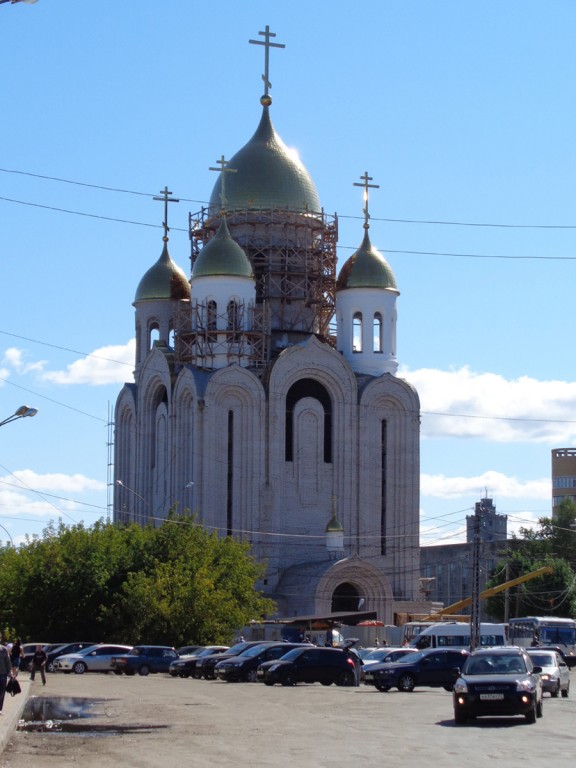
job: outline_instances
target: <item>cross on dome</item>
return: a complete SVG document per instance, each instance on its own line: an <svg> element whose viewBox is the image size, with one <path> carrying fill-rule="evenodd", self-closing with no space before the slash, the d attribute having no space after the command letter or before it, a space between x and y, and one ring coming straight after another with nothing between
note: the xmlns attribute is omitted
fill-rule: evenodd
<svg viewBox="0 0 576 768"><path fill-rule="evenodd" d="M209 167L209 171L216 171L221 173L221 194L220 192L222 213L224 213L226 204L225 189L225 173L236 173L238 169L231 168L227 166L229 161L225 160L224 155L221 155L220 159L215 162L220 166L220 168L214 167Z"/></svg>
<svg viewBox="0 0 576 768"><path fill-rule="evenodd" d="M370 217L368 209L368 204L369 196L368 189L373 188L380 188L379 185L373 184L368 183L374 179L369 176L367 171L363 174L365 175L358 177L363 180L363 183L359 183L355 182L352 184L355 186L364 187L364 204L363 212L365 217L364 226L365 230L369 228L369 219Z"/></svg>
<svg viewBox="0 0 576 768"><path fill-rule="evenodd" d="M269 51L271 47L280 48L286 48L284 44L275 43L270 41L270 38L276 37L276 33L272 33L270 30L269 25L266 24L265 31L259 31L258 34L264 36L264 41L250 39L248 43L253 44L265 46L265 71L262 76L265 86L265 91L264 96L261 97L261 105L268 106L273 102L269 94L269 90L272 86L269 80Z"/></svg>
<svg viewBox="0 0 576 768"><path fill-rule="evenodd" d="M164 189L160 191L161 196L154 196L152 200L159 201L164 201L164 220L162 224L164 228L164 239L166 243L168 240L168 233L169 229L168 222L168 203L173 202L180 202L180 199L169 197L173 194L168 189L166 185Z"/></svg>

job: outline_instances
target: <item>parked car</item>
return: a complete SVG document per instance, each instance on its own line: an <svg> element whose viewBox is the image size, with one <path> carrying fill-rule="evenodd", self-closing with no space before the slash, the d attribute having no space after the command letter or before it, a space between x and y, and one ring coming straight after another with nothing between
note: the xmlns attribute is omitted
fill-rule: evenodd
<svg viewBox="0 0 576 768"><path fill-rule="evenodd" d="M540 675L542 668L533 664L532 660L524 648L514 647L483 649L472 654L467 660L453 689L454 722L461 724L478 716L523 715L530 724L543 714L542 681Z"/></svg>
<svg viewBox="0 0 576 768"><path fill-rule="evenodd" d="M566 652L565 649L560 646L556 645L539 645L532 648L528 648L527 650L536 650L540 651L544 650L557 652L562 659L564 660L568 667L570 669L576 665L576 655L572 652Z"/></svg>
<svg viewBox="0 0 576 768"><path fill-rule="evenodd" d="M203 649L206 646L196 645L186 645L176 649L179 656L185 656L192 655Z"/></svg>
<svg viewBox="0 0 576 768"><path fill-rule="evenodd" d="M137 673L142 676L146 676L151 673L168 672L171 663L179 658L178 654L173 647L167 646L137 645L132 648L129 652L121 655L112 657L111 662L111 667L116 673L121 674L133 675Z"/></svg>
<svg viewBox="0 0 576 768"><path fill-rule="evenodd" d="M344 649L324 647L306 646L291 650L280 659L262 663L258 668L257 679L270 686L279 683L285 686L292 686L299 682L313 683L318 682L324 685L329 685L333 683L343 686L354 685L356 679L354 658Z"/></svg>
<svg viewBox="0 0 576 768"><path fill-rule="evenodd" d="M211 645L203 647L195 653L190 655L186 655L172 661L168 671L171 676L176 677L187 678L191 676L195 677L196 667L197 660L205 656L210 656L222 654L228 651L228 646Z"/></svg>
<svg viewBox="0 0 576 768"><path fill-rule="evenodd" d="M560 693L565 698L569 697L570 679L570 671L565 661L557 652L535 648L533 649L527 649L527 654L531 659L533 664L542 668L541 678L542 680L543 692L549 692L553 698L557 698Z"/></svg>
<svg viewBox="0 0 576 768"><path fill-rule="evenodd" d="M111 664L111 658L127 652L133 647L128 645L100 644L82 650L75 653L59 656L55 661L55 666L56 670L66 673L84 674L86 672L108 672L112 671Z"/></svg>
<svg viewBox="0 0 576 768"><path fill-rule="evenodd" d="M213 680L216 679L215 668L216 664L224 658L228 658L239 655L249 648L259 645L262 645L264 641L242 641L230 647L224 652L224 656L219 654L207 655L203 655L198 658L195 666L192 672L192 677L196 679L204 678ZM268 641L268 645L273 641Z"/></svg>
<svg viewBox="0 0 576 768"><path fill-rule="evenodd" d="M365 673L373 675L374 685L381 691L387 691L394 687L403 692L411 692L417 686L441 687L450 692L458 675L457 669L461 669L469 655L468 651L461 649L445 649L431 648L403 656L397 661L379 665L377 670L373 668Z"/></svg>
<svg viewBox="0 0 576 768"><path fill-rule="evenodd" d="M381 690L381 682L378 673L381 669L383 665L401 660L404 657L410 654L417 653L416 649L407 647L402 647L398 648L389 648L381 649L378 654L378 658L374 658L371 654L364 658L361 675L365 684L374 686ZM384 690L390 690L387 686Z"/></svg>
<svg viewBox="0 0 576 768"><path fill-rule="evenodd" d="M55 661L59 656L73 653L98 644L92 641L93 642L84 642L66 643L48 647L44 649L47 655L46 671L50 672L55 672Z"/></svg>
<svg viewBox="0 0 576 768"><path fill-rule="evenodd" d="M265 643L248 648L238 656L229 657L227 653L225 658L215 664L215 673L218 678L230 682L242 681L247 682L257 682L257 669L261 663L281 658L292 649L302 647L301 644L283 642Z"/></svg>

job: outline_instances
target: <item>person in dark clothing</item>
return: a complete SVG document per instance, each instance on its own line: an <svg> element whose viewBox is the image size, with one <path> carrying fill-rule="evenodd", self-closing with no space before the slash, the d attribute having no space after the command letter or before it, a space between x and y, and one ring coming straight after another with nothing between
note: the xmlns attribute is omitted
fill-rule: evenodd
<svg viewBox="0 0 576 768"><path fill-rule="evenodd" d="M11 664L8 651L4 645L0 642L0 716L2 712L5 695L7 682L9 677L11 674Z"/></svg>
<svg viewBox="0 0 576 768"><path fill-rule="evenodd" d="M41 675L43 685L46 684L45 668L47 660L47 655L43 649L42 645L38 645L31 662L31 670L30 679L32 682L35 678L35 674L38 670Z"/></svg>
<svg viewBox="0 0 576 768"><path fill-rule="evenodd" d="M14 643L10 651L10 659L12 668L11 672L13 677L17 677L21 664L24 654L22 647L20 637Z"/></svg>

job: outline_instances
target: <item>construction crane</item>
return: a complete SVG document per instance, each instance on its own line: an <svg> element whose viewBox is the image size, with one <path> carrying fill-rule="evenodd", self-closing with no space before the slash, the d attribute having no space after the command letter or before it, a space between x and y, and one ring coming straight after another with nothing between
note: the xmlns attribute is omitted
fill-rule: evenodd
<svg viewBox="0 0 576 768"><path fill-rule="evenodd" d="M479 599L483 600L505 590L523 583L530 580L553 572L552 566L544 566L536 570L482 591L479 595ZM470 605L474 598L471 596L445 607L434 613L420 619L422 621L441 621L449 615L457 614L462 609Z"/></svg>

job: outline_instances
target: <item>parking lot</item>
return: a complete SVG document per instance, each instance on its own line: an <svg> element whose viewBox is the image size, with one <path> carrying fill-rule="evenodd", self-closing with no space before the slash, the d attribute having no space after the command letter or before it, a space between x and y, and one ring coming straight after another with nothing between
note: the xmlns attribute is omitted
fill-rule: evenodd
<svg viewBox="0 0 576 768"><path fill-rule="evenodd" d="M70 703L89 698L92 717L76 720L77 732L14 732L0 760L0 768L68 768L149 767L212 766L290 766L296 768L378 766L389 760L396 766L444 766L465 760L467 768L490 765L493 760L505 761L507 766L522 766L539 760L556 767L573 765L576 742L573 726L576 714L576 699L545 698L544 717L531 726L522 719L482 719L463 727L454 725L450 693L438 689L416 689L413 693L379 692L370 686L348 687L301 685L290 688L253 684L173 678L164 674L131 677L102 674L73 675L49 674L46 688L36 681L30 685L30 695L61 701L66 696ZM7 699L5 713L18 706L17 699ZM5 727L10 717L4 717L0 729Z"/></svg>

